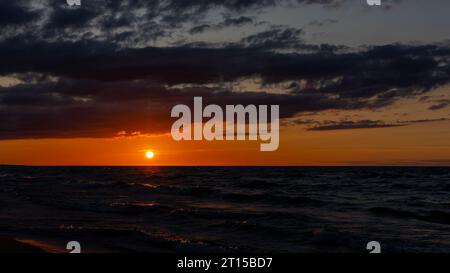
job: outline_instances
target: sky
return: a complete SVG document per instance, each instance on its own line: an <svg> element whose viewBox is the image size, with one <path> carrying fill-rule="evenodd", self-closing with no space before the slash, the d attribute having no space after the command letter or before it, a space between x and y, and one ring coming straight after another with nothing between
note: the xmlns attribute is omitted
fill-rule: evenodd
<svg viewBox="0 0 450 273"><path fill-rule="evenodd" d="M450 2L443 0L384 0L381 7L369 7L364 0L159 0L154 1L134 0L115 1L101 0L83 0L81 7L70 7L60 0L14 1L0 0L0 164L39 165L287 165L291 166L394 165L450 166ZM194 96L202 96L205 104L280 105L280 146L276 152L260 152L259 142L249 141L174 141L169 133L174 120L170 115L171 108L177 104L192 105ZM145 153L151 150L156 154L153 159L146 158Z"/></svg>

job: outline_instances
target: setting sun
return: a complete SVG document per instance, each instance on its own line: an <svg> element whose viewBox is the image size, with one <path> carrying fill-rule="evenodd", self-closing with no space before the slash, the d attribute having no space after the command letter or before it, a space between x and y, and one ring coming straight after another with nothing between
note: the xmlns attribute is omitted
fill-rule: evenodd
<svg viewBox="0 0 450 273"><path fill-rule="evenodd" d="M155 155L153 151L147 151L145 155L148 159L150 159L154 158L154 154Z"/></svg>

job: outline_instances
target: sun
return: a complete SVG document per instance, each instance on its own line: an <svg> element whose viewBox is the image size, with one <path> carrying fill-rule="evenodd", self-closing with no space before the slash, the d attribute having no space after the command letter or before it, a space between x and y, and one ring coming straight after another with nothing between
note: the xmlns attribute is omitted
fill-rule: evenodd
<svg viewBox="0 0 450 273"><path fill-rule="evenodd" d="M153 151L147 151L145 155L146 157L146 158L150 159L154 158L155 155Z"/></svg>

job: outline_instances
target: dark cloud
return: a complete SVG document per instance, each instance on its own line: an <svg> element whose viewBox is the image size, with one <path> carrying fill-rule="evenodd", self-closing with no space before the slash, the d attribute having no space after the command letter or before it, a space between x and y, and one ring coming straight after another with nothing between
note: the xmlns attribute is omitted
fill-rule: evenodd
<svg viewBox="0 0 450 273"><path fill-rule="evenodd" d="M276 26L260 32L251 34L239 41L215 45L205 43L179 44L175 46L149 46L148 41L168 37L186 23L198 32L252 24L256 19L242 15L244 11L258 9L286 3L317 4L333 7L343 2L331 0L299 0L295 1L255 0L152 1L136 0L121 1L103 0L83 1L83 7L67 7L64 1L48 0L45 12L24 1L0 1L0 23L8 28L15 26L14 30L0 36L0 76L19 78L21 83L0 87L0 139L60 137L109 137L121 131L148 133L166 133L172 121L169 114L172 106L178 103L190 104L194 95L202 96L206 104L279 104L282 118L294 117L298 113L336 109L341 110L372 109L391 104L397 99L430 90L450 82L450 49L442 45L414 46L393 45L356 50L334 45L311 45L303 41L303 30L284 26ZM226 85L253 79L259 80L262 91L273 85L287 85L282 94L250 90L233 92ZM222 22L211 25L202 24L205 15L213 9L224 11ZM325 126L381 127L387 124L364 122L353 124L321 124ZM41 20L39 24L34 24L34 20Z"/></svg>
<svg viewBox="0 0 450 273"><path fill-rule="evenodd" d="M440 110L445 108L449 106L450 104L450 100L439 100L435 102L437 103L429 107L430 110Z"/></svg>
<svg viewBox="0 0 450 273"><path fill-rule="evenodd" d="M190 29L189 32L191 34L197 34L202 33L206 31L217 31L230 27L240 27L244 25L254 23L254 21L252 18L244 16L240 16L242 17L232 18L226 18L223 22L216 24L205 24L196 26Z"/></svg>
<svg viewBox="0 0 450 273"><path fill-rule="evenodd" d="M366 129L385 128L406 126L415 124L420 123L424 123L444 121L449 120L446 118L441 118L439 119L428 119L416 120L400 121L388 123L384 121L380 120L359 120L353 121L349 120L335 121L325 121L321 122L313 120L294 120L294 124L304 125L303 124L314 126L308 128L309 131L328 131L341 130L362 129Z"/></svg>
<svg viewBox="0 0 450 273"><path fill-rule="evenodd" d="M0 57L3 61L0 70L0 74L8 74L32 72L48 74L63 77L109 81L148 79L159 81L168 84L178 84L187 83L202 84L221 81L231 81L256 76L261 78L264 84L270 84L291 81L309 80L314 83L314 91L324 94L338 94L342 97L368 97L378 96L386 101L417 89L428 90L450 82L450 65L447 61L450 55L443 55L446 49L436 46L387 46L397 54L378 54L386 47L373 47L365 51L349 53L336 53L318 46L313 53L277 53L253 47L195 48L185 46L166 48L151 47L136 49L123 49L114 44L93 41L63 42L28 41L19 36L18 38L0 42ZM292 85L292 92L309 92L298 85Z"/></svg>
<svg viewBox="0 0 450 273"><path fill-rule="evenodd" d="M301 39L301 35L303 34L303 30L299 29L291 28L281 28L275 27L275 28L265 31L250 35L246 37L241 40L241 44L246 47L257 49L257 48L264 49L275 49L296 48L304 44Z"/></svg>
<svg viewBox="0 0 450 273"><path fill-rule="evenodd" d="M415 47L396 46L370 48L362 52L341 53L318 49L313 53L279 53L268 50L242 47L206 48L193 48L189 47L125 49L109 43L96 41L64 42L31 41L19 38L0 42L0 58L5 61L0 67L0 75L22 75L24 84L0 88L0 134L2 139L15 138L59 137L78 136L106 137L120 131L140 131L144 133L158 133L170 128L169 109L177 103L191 103L194 95L204 96L205 103L228 104L279 104L283 119L304 112L314 112L333 109L341 110L372 109L387 105L400 98L429 90L434 87L448 83L450 79L448 64L444 63L446 49L437 46ZM289 81L296 83L305 80L313 83L303 89L300 84L291 84L290 94L275 94L260 92L232 92L221 86L221 82L230 82L253 77L262 78L262 86ZM389 127L398 125L364 121L335 124L323 124L310 130L322 130ZM217 87L204 87L210 83Z"/></svg>
<svg viewBox="0 0 450 273"><path fill-rule="evenodd" d="M113 42L120 46L138 48L148 46L163 39L171 39L181 32L188 34L200 33L208 30L215 31L230 27L254 23L252 16L258 16L260 10L278 6L288 7L294 5L298 7L306 5L319 5L323 7L336 7L347 1L343 0L157 0L153 1L139 0L94 0L84 1L80 7L69 7L66 2L61 0L19 1L0 0L0 30L0 40L7 39L18 35L34 37L49 41L78 41L88 39ZM217 18L221 18L222 22L214 24L204 22L211 13ZM282 48L293 47L296 42L293 38L290 43ZM266 41L267 45L275 45L275 41ZM289 31L285 30L281 35L289 35ZM287 36L278 36L287 42ZM184 35L184 39L190 38ZM279 42L277 48L281 47Z"/></svg>
<svg viewBox="0 0 450 273"><path fill-rule="evenodd" d="M65 7L53 9L47 23L46 28L51 28L50 29L54 28L58 29L65 28L79 28L86 27L98 15L95 9L90 9L87 7L82 6L78 8L69 8Z"/></svg>
<svg viewBox="0 0 450 273"><path fill-rule="evenodd" d="M206 31L208 31L214 28L214 26L207 24L202 24L204 25L199 25L192 28L189 31L190 34L197 34L202 33Z"/></svg>
<svg viewBox="0 0 450 273"><path fill-rule="evenodd" d="M219 26L226 27L237 26L241 26L246 24L253 23L254 21L252 18L244 16L240 16L242 17L234 18L230 18L224 19L226 20L219 24Z"/></svg>
<svg viewBox="0 0 450 273"><path fill-rule="evenodd" d="M22 24L29 23L39 18L39 12L36 11L27 6L25 1L17 1L0 0L0 26L16 26Z"/></svg>
<svg viewBox="0 0 450 273"><path fill-rule="evenodd" d="M0 139L30 138L96 137L110 137L122 131L146 134L165 133L173 121L170 117L170 109L176 104L182 103L192 106L194 96L202 96L205 104L217 104L223 106L230 104L263 104L268 105L277 104L281 105L280 114L282 118L292 116L299 111L317 111L325 109L350 109L361 106L366 102L356 104L349 100L338 100L331 98L306 95L273 94L257 92L249 92L233 93L225 89L200 87L169 88L165 86L144 81L124 82L103 82L88 80L83 81L65 80L54 82L44 82L37 84L22 84L10 87L0 88Z"/></svg>
<svg viewBox="0 0 450 273"><path fill-rule="evenodd" d="M169 37L172 33L188 24L192 32L202 31L207 28L198 23L213 11L222 10L223 22L216 25L209 25L212 29L230 26L240 26L250 22L250 17L243 15L247 13L255 14L262 9L278 6L301 5L318 5L328 7L336 7L347 1L343 0L156 0L152 1L140 0L126 0L122 1L110 0L94 0L84 1L80 7L69 7L65 1L57 0L26 1L22 0L14 1L0 0L0 26L20 26L20 29L15 29L15 33L31 33L47 39L65 39L69 40L80 39L90 36L102 40L110 40L126 31L129 35L133 34L133 38L144 44L161 36L146 37L153 32L150 28L164 29L164 37ZM42 19L38 24L34 23L37 18ZM75 27L77 32L72 32ZM34 6L40 6L39 10Z"/></svg>
<svg viewBox="0 0 450 273"><path fill-rule="evenodd" d="M418 90L426 91L449 82L449 75L448 48L443 48L436 46L417 46L390 45L373 47L364 52L343 54L310 55L312 61L305 64L312 76L320 70L322 74L335 75L334 81L326 82L323 78L316 80L317 90L324 93L334 93L340 89L340 97L371 97L378 96L379 100L390 102L393 98L411 95ZM335 73L337 69L346 73ZM323 57L328 62L320 62Z"/></svg>
<svg viewBox="0 0 450 273"><path fill-rule="evenodd" d="M425 123L433 122L448 121L448 119L446 118L439 118L437 119L425 119L415 120L403 121L403 123L408 124Z"/></svg>
<svg viewBox="0 0 450 273"><path fill-rule="evenodd" d="M386 124L385 122L378 120L375 121L371 120L361 120L359 121L338 121L340 122L329 121L322 123L319 125L310 128L307 130L314 131L325 131L338 130L361 129L384 128L392 127L405 126L401 124Z"/></svg>
<svg viewBox="0 0 450 273"><path fill-rule="evenodd" d="M234 11L242 11L246 9L273 6L282 1L270 0L184 0L182 1L172 0L167 2L166 0L165 9L175 12L179 12L188 10L195 10L199 12L208 10L214 8L218 7L222 7Z"/></svg>

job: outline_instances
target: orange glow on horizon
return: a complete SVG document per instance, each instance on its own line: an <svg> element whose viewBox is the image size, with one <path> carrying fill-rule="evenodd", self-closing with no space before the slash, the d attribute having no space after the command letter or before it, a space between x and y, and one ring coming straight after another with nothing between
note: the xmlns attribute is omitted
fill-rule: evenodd
<svg viewBox="0 0 450 273"><path fill-rule="evenodd" d="M343 130L318 132L305 130L294 126L281 128L280 147L276 152L260 152L259 142L233 141L229 142L201 141L173 141L171 137L166 135L150 137L146 136L98 139L77 138L71 139L48 139L6 140L0 141L0 164L22 165L107 166L267 166L314 166L391 165L450 165L450 145L448 141L450 134L450 120L441 122L421 123L409 126L373 129ZM150 159L146 154L151 151L154 156Z"/></svg>

